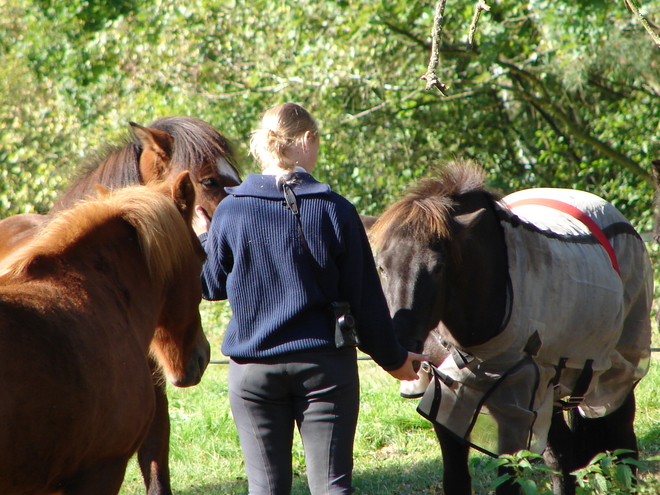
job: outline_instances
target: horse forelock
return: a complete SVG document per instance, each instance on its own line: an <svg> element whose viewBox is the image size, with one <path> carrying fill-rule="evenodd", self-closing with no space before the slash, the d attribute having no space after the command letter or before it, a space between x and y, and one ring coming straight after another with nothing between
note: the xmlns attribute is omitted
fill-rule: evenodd
<svg viewBox="0 0 660 495"><path fill-rule="evenodd" d="M456 200L460 195L484 189L485 171L474 162L467 160L456 160L449 163L439 171L437 177L422 179L410 189L407 195L386 209L370 230L369 237L377 248L382 248L386 240L392 236L404 236L418 242L428 244L439 240L450 239L452 234L451 217Z"/></svg>
<svg viewBox="0 0 660 495"><path fill-rule="evenodd" d="M400 200L387 209L371 228L369 234L370 239L379 250L388 238L402 236L421 243L429 243L436 239L448 238L451 233L449 219L451 203L447 198L435 197L424 198L414 197L407 197Z"/></svg>
<svg viewBox="0 0 660 495"><path fill-rule="evenodd" d="M230 176L234 178L239 177L237 163L231 143L211 125L201 120L190 117L174 116L176 117L164 117L156 120L149 126L169 133L174 138L174 148L171 165L175 171L190 170L202 167L206 164L211 164L218 169L218 173ZM228 166L227 170L222 170L218 167L220 157Z"/></svg>
<svg viewBox="0 0 660 495"><path fill-rule="evenodd" d="M140 192L133 195L131 190L123 190L115 197L121 203L122 217L135 227L139 235L140 245L151 276L159 285L176 275L184 265L187 258L197 256L190 231L170 196L144 187L136 187Z"/></svg>
<svg viewBox="0 0 660 495"><path fill-rule="evenodd" d="M141 250L151 278L158 286L173 277L185 265L184 261L190 256L197 256L190 232L181 215L170 196L162 192L164 185L156 186L133 186L105 194L101 197L81 201L72 207L58 213L28 245L6 260L0 276L14 277L23 273L34 259L43 255L57 256L101 224L113 218L121 217L136 229Z"/></svg>

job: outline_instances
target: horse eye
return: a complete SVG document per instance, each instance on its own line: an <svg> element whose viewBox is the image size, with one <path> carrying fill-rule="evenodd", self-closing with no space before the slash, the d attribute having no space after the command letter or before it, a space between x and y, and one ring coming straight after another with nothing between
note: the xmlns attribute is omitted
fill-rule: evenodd
<svg viewBox="0 0 660 495"><path fill-rule="evenodd" d="M220 186L219 182L216 178L208 177L210 178L205 178L199 181L205 187L210 188L214 187L218 187Z"/></svg>

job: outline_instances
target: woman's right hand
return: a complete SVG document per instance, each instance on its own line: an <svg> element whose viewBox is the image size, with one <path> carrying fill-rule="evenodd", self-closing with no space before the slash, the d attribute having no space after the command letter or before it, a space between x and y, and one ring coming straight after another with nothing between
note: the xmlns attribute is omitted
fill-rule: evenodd
<svg viewBox="0 0 660 495"><path fill-rule="evenodd" d="M392 371L387 371L390 375L399 380L411 381L419 378L417 371L419 370L419 365L421 362L428 361L428 356L411 352L409 351L405 363L399 368Z"/></svg>
<svg viewBox="0 0 660 495"><path fill-rule="evenodd" d="M210 226L211 220L208 214L204 208L198 205L195 208L193 217L192 222L192 227L194 231L198 236L203 233L208 232Z"/></svg>

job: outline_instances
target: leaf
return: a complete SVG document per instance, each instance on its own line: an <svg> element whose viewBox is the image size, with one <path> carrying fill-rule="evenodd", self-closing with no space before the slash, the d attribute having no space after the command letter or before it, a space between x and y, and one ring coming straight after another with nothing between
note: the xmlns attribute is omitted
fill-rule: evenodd
<svg viewBox="0 0 660 495"><path fill-rule="evenodd" d="M616 464L616 477L622 487L627 490L631 489L633 476L631 469L628 465L620 464Z"/></svg>
<svg viewBox="0 0 660 495"><path fill-rule="evenodd" d="M605 495L609 495L608 489L609 487L606 477L599 473L595 473L593 480L594 487L598 493L601 493Z"/></svg>
<svg viewBox="0 0 660 495"><path fill-rule="evenodd" d="M541 464L535 467L536 470L547 473L556 475L561 474L556 470L544 464Z"/></svg>
<svg viewBox="0 0 660 495"><path fill-rule="evenodd" d="M512 479L514 477L510 474L505 474L501 476L500 476L494 480L491 484L489 489L495 489L504 483Z"/></svg>
<svg viewBox="0 0 660 495"><path fill-rule="evenodd" d="M522 490L525 495L536 495L537 493L537 487L535 482L531 480L527 479L521 479L517 480L517 482L521 487Z"/></svg>

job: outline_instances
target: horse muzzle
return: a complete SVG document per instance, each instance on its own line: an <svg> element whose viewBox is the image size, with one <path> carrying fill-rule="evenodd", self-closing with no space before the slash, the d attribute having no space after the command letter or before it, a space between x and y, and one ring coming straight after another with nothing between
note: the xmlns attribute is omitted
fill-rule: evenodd
<svg viewBox="0 0 660 495"><path fill-rule="evenodd" d="M198 338L197 344L193 349L185 369L184 375L176 377L168 377L169 381L176 387L188 387L196 385L200 382L203 375L210 361L210 344L202 332L203 338Z"/></svg>

